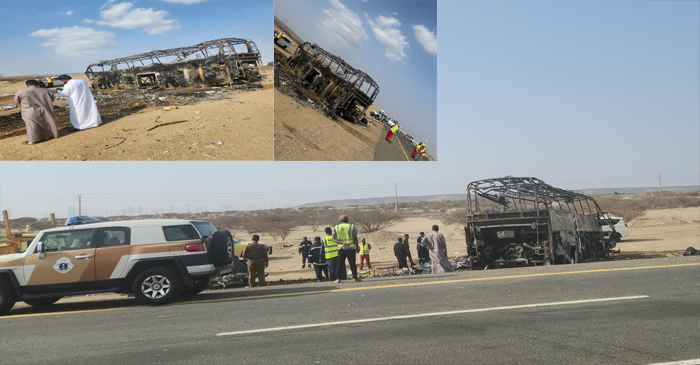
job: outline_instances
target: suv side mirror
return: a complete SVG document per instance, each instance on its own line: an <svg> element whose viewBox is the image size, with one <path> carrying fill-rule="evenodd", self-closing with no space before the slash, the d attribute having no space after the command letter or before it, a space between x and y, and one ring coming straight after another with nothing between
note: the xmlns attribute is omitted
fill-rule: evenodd
<svg viewBox="0 0 700 365"><path fill-rule="evenodd" d="M37 246L38 258L40 259L44 259L45 257L45 249L46 249L43 241L39 241Z"/></svg>

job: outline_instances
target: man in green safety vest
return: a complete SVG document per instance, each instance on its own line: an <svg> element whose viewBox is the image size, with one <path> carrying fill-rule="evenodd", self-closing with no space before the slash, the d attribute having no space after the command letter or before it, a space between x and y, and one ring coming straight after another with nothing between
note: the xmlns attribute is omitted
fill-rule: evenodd
<svg viewBox="0 0 700 365"><path fill-rule="evenodd" d="M338 255L338 244L333 239L333 233L330 227L325 228L326 237L322 238L323 249L328 271L328 277L329 281L333 281L337 279Z"/></svg>
<svg viewBox="0 0 700 365"><path fill-rule="evenodd" d="M356 256L359 249L358 244L358 231L354 224L349 224L349 218L345 215L341 215L339 219L341 223L335 226L332 232L332 239L339 245L338 250L338 267L337 271L338 277L336 281L338 283L347 279L347 273L345 264L346 258L350 267L354 281L359 282L360 280L357 275Z"/></svg>

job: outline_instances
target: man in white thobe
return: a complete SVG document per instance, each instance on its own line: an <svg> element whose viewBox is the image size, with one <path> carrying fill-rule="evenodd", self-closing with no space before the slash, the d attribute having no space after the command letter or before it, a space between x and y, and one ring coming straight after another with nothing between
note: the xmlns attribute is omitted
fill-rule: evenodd
<svg viewBox="0 0 700 365"><path fill-rule="evenodd" d="M447 250L445 238L439 231L439 227L433 224L431 233L425 236L421 242L421 244L428 248L431 261L432 272L435 273L451 272L456 271L447 256Z"/></svg>
<svg viewBox="0 0 700 365"><path fill-rule="evenodd" d="M100 115L89 87L86 81L74 79L67 75L62 75L57 78L65 83L64 89L57 89L58 94L67 98L70 109L70 119L72 124L75 129L80 130L96 127L102 123Z"/></svg>

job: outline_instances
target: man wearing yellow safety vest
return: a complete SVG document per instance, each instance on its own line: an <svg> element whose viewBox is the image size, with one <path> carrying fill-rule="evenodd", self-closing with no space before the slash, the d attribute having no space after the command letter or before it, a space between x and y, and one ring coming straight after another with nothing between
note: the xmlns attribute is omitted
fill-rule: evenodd
<svg viewBox="0 0 700 365"><path fill-rule="evenodd" d="M366 242L365 238L363 238L359 246L360 250L359 252L360 254L360 269L364 269L364 261L366 260L368 269L371 269L370 256L371 245L370 244Z"/></svg>
<svg viewBox="0 0 700 365"><path fill-rule="evenodd" d="M398 132L399 127L398 124L395 124L394 126L390 128L389 132L387 133L386 140L389 141L390 139L397 130Z"/></svg>
<svg viewBox="0 0 700 365"><path fill-rule="evenodd" d="M421 157L425 157L426 153L426 149L425 145L423 145L420 151L421 155Z"/></svg>
<svg viewBox="0 0 700 365"><path fill-rule="evenodd" d="M354 281L359 282L360 280L357 275L356 254L359 248L358 245L358 231L354 224L349 224L349 218L345 215L341 215L339 219L341 223L335 226L333 230L333 241L339 245L338 250L338 267L337 271L338 275L336 282L339 283L343 280L347 280L347 274L345 264L346 258L350 267Z"/></svg>
<svg viewBox="0 0 700 365"><path fill-rule="evenodd" d="M422 147L424 146L422 142L418 143L413 150L411 157L415 159L416 154L421 151Z"/></svg>
<svg viewBox="0 0 700 365"><path fill-rule="evenodd" d="M321 243L322 241L324 255L328 271L328 281L335 281L337 278L338 256L338 245L333 239L333 233L330 227L325 228L326 237L322 238Z"/></svg>

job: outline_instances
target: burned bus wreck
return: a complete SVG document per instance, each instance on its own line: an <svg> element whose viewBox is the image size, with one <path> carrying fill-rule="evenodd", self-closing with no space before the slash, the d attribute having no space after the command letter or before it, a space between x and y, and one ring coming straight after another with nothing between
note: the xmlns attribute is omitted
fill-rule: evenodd
<svg viewBox="0 0 700 365"><path fill-rule="evenodd" d="M297 47L296 52L286 61L294 74L304 81L305 87L334 114L355 123L359 122L370 105L372 105L379 92L379 86L370 76L363 72L355 69L340 58L326 51L314 43L305 42Z"/></svg>
<svg viewBox="0 0 700 365"><path fill-rule="evenodd" d="M260 83L262 79L258 68L261 64L261 56L254 42L250 40L235 38L224 38L201 43L194 46L155 51L117 59L97 62L88 66L86 74L94 89L117 89L201 87L206 86L251 87L261 87ZM241 52L237 51L236 46Z"/></svg>
<svg viewBox="0 0 700 365"><path fill-rule="evenodd" d="M592 197L576 192L555 188L534 177L507 177L470 182L467 189L467 203L468 207L467 224L465 228L468 254L474 268L501 267L588 262L605 259L620 238L620 234L615 232L611 221L606 217ZM603 237L602 224L609 225L614 230L607 240Z"/></svg>

